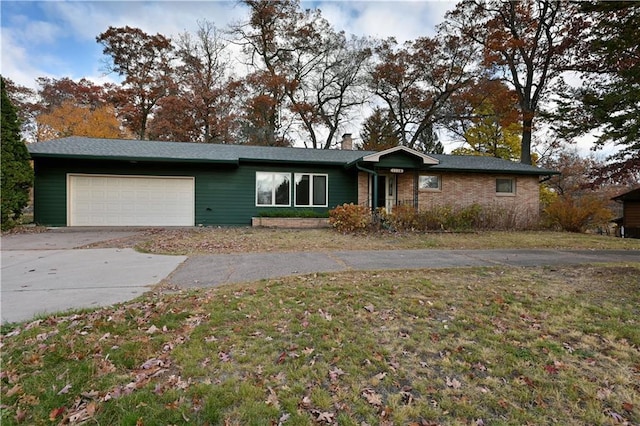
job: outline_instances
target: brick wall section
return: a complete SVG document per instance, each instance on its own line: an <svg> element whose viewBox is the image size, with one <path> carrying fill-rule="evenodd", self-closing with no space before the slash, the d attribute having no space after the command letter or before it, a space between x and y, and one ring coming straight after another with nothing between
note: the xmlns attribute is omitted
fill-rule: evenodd
<svg viewBox="0 0 640 426"><path fill-rule="evenodd" d="M423 190L419 191L419 208L428 208L438 205L465 206L475 204L491 207L499 207L515 214L523 222L537 221L539 217L539 176L514 176L470 174L441 174L442 191L429 191ZM496 194L496 178L511 178L515 178L516 188L515 194Z"/></svg>
<svg viewBox="0 0 640 426"><path fill-rule="evenodd" d="M514 213L524 221L536 221L539 216L539 176L515 176L495 174L487 175L479 174L441 173L441 191L422 190L418 191L418 209L428 209L437 205L444 205L461 207L476 204L492 207L499 207ZM412 172L407 172L397 175L398 183L398 203L412 203L414 198L416 175ZM368 174L361 172L358 176L358 204L369 205L369 195ZM511 178L515 178L516 184L516 190L515 195L496 194L496 178Z"/></svg>
<svg viewBox="0 0 640 426"><path fill-rule="evenodd" d="M397 175L397 199L399 204L406 204L413 205L414 201L415 188L415 184L416 174L413 172L405 172L405 173Z"/></svg>
<svg viewBox="0 0 640 426"><path fill-rule="evenodd" d="M369 185L369 178L370 174L363 172L358 172L358 199L357 201L359 205L363 205L368 207L371 205L369 198L370 194Z"/></svg>

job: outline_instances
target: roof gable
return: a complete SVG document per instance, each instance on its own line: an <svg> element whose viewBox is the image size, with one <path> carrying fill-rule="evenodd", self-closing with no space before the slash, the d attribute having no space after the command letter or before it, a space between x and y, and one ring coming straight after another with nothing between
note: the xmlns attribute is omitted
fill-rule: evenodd
<svg viewBox="0 0 640 426"><path fill-rule="evenodd" d="M362 161L375 163L380 162L382 158L390 155L396 153L403 153L419 159L423 165L434 165L439 164L439 160L436 159L430 156L407 147L403 146L397 146L382 151L367 155L362 158Z"/></svg>

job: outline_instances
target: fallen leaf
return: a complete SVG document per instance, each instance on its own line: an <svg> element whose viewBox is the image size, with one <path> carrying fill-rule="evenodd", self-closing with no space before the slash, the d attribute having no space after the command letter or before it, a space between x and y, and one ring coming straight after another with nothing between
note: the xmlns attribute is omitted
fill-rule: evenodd
<svg viewBox="0 0 640 426"><path fill-rule="evenodd" d="M336 382L340 376L344 375L345 373L344 371L337 367L334 367L333 369L329 371L329 375L331 382Z"/></svg>
<svg viewBox="0 0 640 426"><path fill-rule="evenodd" d="M287 356L287 352L285 351L283 351L278 357L276 361L276 364L281 364L285 361Z"/></svg>
<svg viewBox="0 0 640 426"><path fill-rule="evenodd" d="M228 353L221 351L218 354L219 359L223 362L230 362L231 358L231 357Z"/></svg>
<svg viewBox="0 0 640 426"><path fill-rule="evenodd" d="M332 316L330 313L326 312L325 312L321 309L319 309L319 313L325 320L330 321L332 320Z"/></svg>
<svg viewBox="0 0 640 426"><path fill-rule="evenodd" d="M446 385L454 389L458 389L461 388L461 383L455 378L451 379L448 377L446 377Z"/></svg>
<svg viewBox="0 0 640 426"><path fill-rule="evenodd" d="M329 412L321 412L317 415L316 420L317 422L332 423L333 421L334 414Z"/></svg>
<svg viewBox="0 0 640 426"><path fill-rule="evenodd" d="M615 412L611 411L610 410L607 414L618 423L622 423L625 422L625 418L619 414Z"/></svg>
<svg viewBox="0 0 640 426"><path fill-rule="evenodd" d="M64 407L60 407L52 410L49 415L49 419L50 421L54 421L60 416L64 413L65 408Z"/></svg>
<svg viewBox="0 0 640 426"><path fill-rule="evenodd" d="M159 331L159 329L154 325L153 325L147 329L146 333L149 334L153 334Z"/></svg>
<svg viewBox="0 0 640 426"><path fill-rule="evenodd" d="M309 408L311 405L311 400L308 396L304 396L306 397L303 397L300 403L300 405L304 408Z"/></svg>
<svg viewBox="0 0 640 426"><path fill-rule="evenodd" d="M371 313L373 313L375 311L375 307L371 304L364 306L364 309Z"/></svg>
<svg viewBox="0 0 640 426"><path fill-rule="evenodd" d="M281 426L289 420L290 416L290 414L288 413L283 413L281 417L279 418L278 422L278 426Z"/></svg>
<svg viewBox="0 0 640 426"><path fill-rule="evenodd" d="M27 412L25 410L17 409L15 417L14 417L17 423L22 423L26 417Z"/></svg>
<svg viewBox="0 0 640 426"><path fill-rule="evenodd" d="M383 406L382 405L382 399L380 395L376 393L373 389L366 389L362 392L362 396L366 399L368 403L377 407Z"/></svg>
<svg viewBox="0 0 640 426"><path fill-rule="evenodd" d="M19 384L15 384L8 392L7 390L6 396L9 397L22 392L22 386Z"/></svg>
<svg viewBox="0 0 640 426"><path fill-rule="evenodd" d="M72 387L71 384L67 384L56 394L59 395L67 394L71 388Z"/></svg>
<svg viewBox="0 0 640 426"><path fill-rule="evenodd" d="M266 402L267 405L271 405L276 408L279 408L279 402L276 394L274 390L270 387L268 387L268 394Z"/></svg>

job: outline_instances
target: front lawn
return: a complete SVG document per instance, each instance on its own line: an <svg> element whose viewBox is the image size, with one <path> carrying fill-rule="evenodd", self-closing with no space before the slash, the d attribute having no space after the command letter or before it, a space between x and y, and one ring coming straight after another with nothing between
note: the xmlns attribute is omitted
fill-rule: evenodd
<svg viewBox="0 0 640 426"><path fill-rule="evenodd" d="M521 425L525 424L602 425L640 424L640 263L625 265L517 268L488 268L325 274L262 281L197 291L157 292L112 308L44 318L30 323L2 327L1 425L22 424L46 425L67 423L141 425L170 424L252 425L295 425L328 424L351 425Z"/></svg>
<svg viewBox="0 0 640 426"><path fill-rule="evenodd" d="M624 239L601 235L543 231L528 231L516 232L492 231L457 233L409 233L375 232L356 234L342 234L332 229L284 229L240 228L215 228L151 229L137 236L93 245L93 247L134 247L142 251L160 254L179 254L183 255L256 252L276 252L350 250L436 249L506 249L510 248L587 249L611 249L640 250L640 239Z"/></svg>

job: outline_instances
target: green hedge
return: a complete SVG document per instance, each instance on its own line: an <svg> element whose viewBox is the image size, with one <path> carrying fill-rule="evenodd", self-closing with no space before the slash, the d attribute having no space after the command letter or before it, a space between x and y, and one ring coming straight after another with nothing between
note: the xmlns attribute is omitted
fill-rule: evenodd
<svg viewBox="0 0 640 426"><path fill-rule="evenodd" d="M329 216L328 211L300 210L283 209L281 210L269 210L259 211L258 214L259 217L286 218L328 218Z"/></svg>

